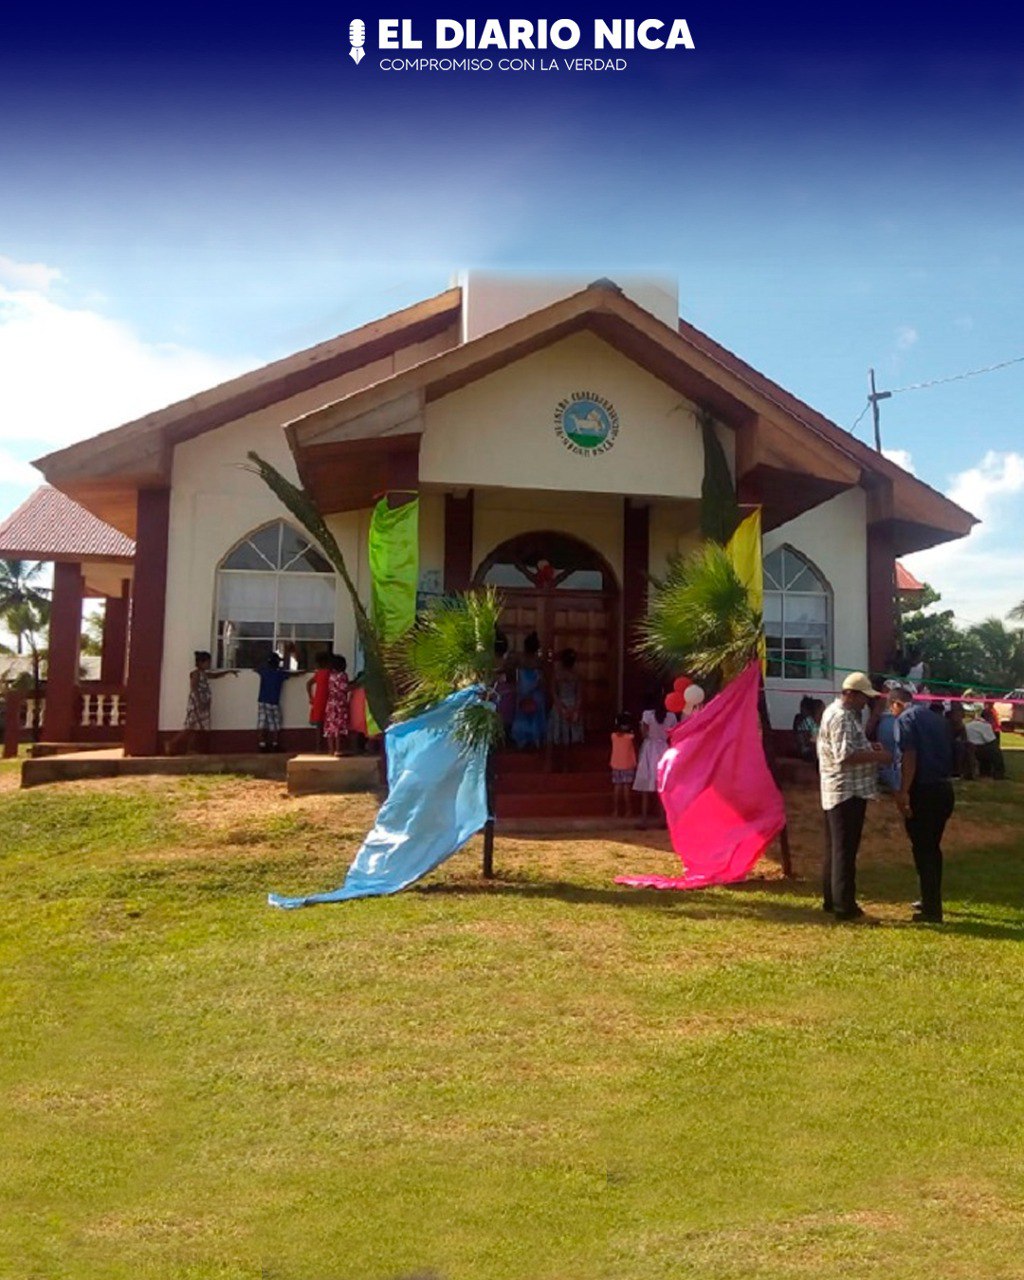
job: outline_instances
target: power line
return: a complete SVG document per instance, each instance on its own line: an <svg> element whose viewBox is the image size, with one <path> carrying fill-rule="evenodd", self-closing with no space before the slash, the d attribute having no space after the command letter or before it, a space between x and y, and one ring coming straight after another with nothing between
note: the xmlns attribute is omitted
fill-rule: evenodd
<svg viewBox="0 0 1024 1280"><path fill-rule="evenodd" d="M877 391L875 383L875 369L869 369L869 380L870 390L867 400L867 405L851 429L851 434L868 408L872 408L874 425L874 444L877 451L882 452L880 424L879 401L901 393L942 385L991 372L1024 362L1024 356L1019 356L976 369L965 371L957 374L905 386L887 391Z"/></svg>
<svg viewBox="0 0 1024 1280"><path fill-rule="evenodd" d="M1024 362L1024 355L980 368L945 377L892 389L888 394L892 395L915 390L928 388L994 371Z"/></svg>
<svg viewBox="0 0 1024 1280"><path fill-rule="evenodd" d="M871 406L870 400L868 400L857 418L849 429L850 434L854 434L857 427Z"/></svg>

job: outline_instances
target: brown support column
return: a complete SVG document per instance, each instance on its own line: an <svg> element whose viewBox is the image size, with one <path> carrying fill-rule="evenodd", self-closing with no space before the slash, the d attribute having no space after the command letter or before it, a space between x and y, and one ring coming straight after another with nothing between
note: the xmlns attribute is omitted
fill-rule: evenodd
<svg viewBox="0 0 1024 1280"><path fill-rule="evenodd" d="M139 490L137 499L136 555L131 607L131 623L124 750L128 756L152 755L158 752L159 706L164 633L170 493L168 489Z"/></svg>
<svg viewBox="0 0 1024 1280"><path fill-rule="evenodd" d="M105 598L104 619L103 623L100 680L105 684L120 685L124 682L127 639L130 583L125 579L122 583L122 591L119 597L109 596Z"/></svg>
<svg viewBox="0 0 1024 1280"><path fill-rule="evenodd" d="M870 670L874 673L886 672L896 648L896 611L895 550L892 523L886 522L868 526L867 549L868 622Z"/></svg>
<svg viewBox="0 0 1024 1280"><path fill-rule="evenodd" d="M633 651L637 625L646 614L649 564L649 507L624 498L622 607L623 611L623 685L622 703L624 708L637 714L642 712L645 688L651 677Z"/></svg>
<svg viewBox="0 0 1024 1280"><path fill-rule="evenodd" d="M80 563L56 563L54 567L44 719L44 732L47 740L53 742L75 741L77 692L84 584Z"/></svg>
<svg viewBox="0 0 1024 1280"><path fill-rule="evenodd" d="M468 590L472 581L473 567L474 501L473 491L471 490L461 497L450 494L445 495L444 551L444 590L448 592Z"/></svg>

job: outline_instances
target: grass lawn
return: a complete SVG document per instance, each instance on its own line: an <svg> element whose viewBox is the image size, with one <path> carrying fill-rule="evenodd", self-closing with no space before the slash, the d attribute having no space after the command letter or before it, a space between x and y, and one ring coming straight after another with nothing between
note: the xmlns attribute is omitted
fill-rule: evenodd
<svg viewBox="0 0 1024 1280"><path fill-rule="evenodd" d="M788 797L799 881L784 883L771 863L750 886L685 895L634 891L614 885L615 874L672 867L664 837L498 841L499 882L482 886L476 842L420 887L394 898L281 913L265 907L266 891L307 892L336 885L372 814L364 798L289 800L275 783L212 778L67 784L20 793L12 766L0 767L0 1278L383 1280L409 1276L475 1280L631 1280L784 1277L1024 1277L1024 752L1013 751L1010 782L962 785L948 843L946 927L906 925L915 885L904 837L888 804L872 806L862 850L861 895L884 928L839 927L822 918L815 890L820 818L812 793Z"/></svg>

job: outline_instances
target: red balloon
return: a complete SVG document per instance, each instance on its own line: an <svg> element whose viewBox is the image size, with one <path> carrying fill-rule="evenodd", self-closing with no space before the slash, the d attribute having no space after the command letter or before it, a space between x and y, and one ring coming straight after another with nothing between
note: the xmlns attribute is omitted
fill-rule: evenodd
<svg viewBox="0 0 1024 1280"><path fill-rule="evenodd" d="M685 709L685 703L683 694L675 691L666 696L665 701L665 706L666 710L674 714L679 714Z"/></svg>
<svg viewBox="0 0 1024 1280"><path fill-rule="evenodd" d="M675 679L673 686L674 692L680 695L684 694L686 689L694 683L689 677L682 675Z"/></svg>

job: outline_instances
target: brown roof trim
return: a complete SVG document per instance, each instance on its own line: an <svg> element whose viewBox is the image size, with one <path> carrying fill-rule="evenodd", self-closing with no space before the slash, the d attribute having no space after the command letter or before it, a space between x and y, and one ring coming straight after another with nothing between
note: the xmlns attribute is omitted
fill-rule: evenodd
<svg viewBox="0 0 1024 1280"><path fill-rule="evenodd" d="M781 418L838 453L859 471L864 488L891 487L894 495L889 513L937 531L935 542L966 534L978 520L949 499L865 445L684 320L673 330L623 294L612 282L598 281L581 291L288 423L285 430L302 475L304 449L331 438L332 428L362 415L374 415L367 421L386 420L375 412L401 398L419 395L427 402L443 396L572 332L588 327L612 345L619 343L628 354L654 374L712 410L725 423L743 429L760 416Z"/></svg>
<svg viewBox="0 0 1024 1280"><path fill-rule="evenodd" d="M943 494L859 440L688 322L679 319L679 335L695 348L743 380L755 390L770 399L789 415L870 472L896 483L904 484L909 482L937 498L966 521L965 533L978 522L977 518L954 503Z"/></svg>
<svg viewBox="0 0 1024 1280"><path fill-rule="evenodd" d="M461 289L455 288L236 378L150 414L40 458L35 464L53 484L118 473L119 468L106 468L103 460L127 447L152 458L152 471L145 474L150 482L166 475L173 446L330 380L443 332L458 319L461 309Z"/></svg>
<svg viewBox="0 0 1024 1280"><path fill-rule="evenodd" d="M589 329L611 343L629 347L628 354L671 385L676 374L682 372L679 334L628 298L611 282L599 281L585 289L538 310L291 421L285 429L293 450L315 442L339 423L376 410L405 396L424 396L429 403L573 333ZM707 396L724 419L736 425L753 417L748 406L729 394L729 389L714 385L699 368L685 370L688 389L694 398Z"/></svg>

